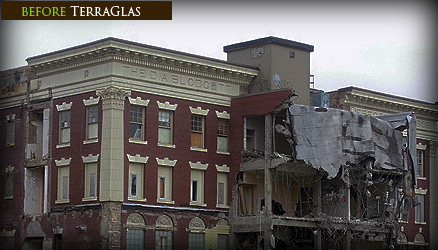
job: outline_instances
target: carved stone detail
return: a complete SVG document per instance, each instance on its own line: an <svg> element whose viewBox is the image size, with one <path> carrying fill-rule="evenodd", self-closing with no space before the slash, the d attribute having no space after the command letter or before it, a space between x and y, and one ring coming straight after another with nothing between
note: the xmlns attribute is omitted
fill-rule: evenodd
<svg viewBox="0 0 438 250"><path fill-rule="evenodd" d="M192 230L205 230L205 225L204 221L200 218L198 217L196 217L192 219L189 224L189 229Z"/></svg>
<svg viewBox="0 0 438 250"><path fill-rule="evenodd" d="M124 105L124 100L131 95L130 91L123 90L117 87L113 86L110 86L100 91L96 91L97 96L102 98L102 109L115 108L123 109Z"/></svg>
<svg viewBox="0 0 438 250"><path fill-rule="evenodd" d="M164 214L159 217L158 218L156 222L156 228L159 229L165 229L170 230L168 229L173 229L173 222L171 218L167 215L164 215Z"/></svg>
<svg viewBox="0 0 438 250"><path fill-rule="evenodd" d="M142 215L138 213L133 213L129 215L127 219L127 225L142 226L146 225L145 224L145 221Z"/></svg>

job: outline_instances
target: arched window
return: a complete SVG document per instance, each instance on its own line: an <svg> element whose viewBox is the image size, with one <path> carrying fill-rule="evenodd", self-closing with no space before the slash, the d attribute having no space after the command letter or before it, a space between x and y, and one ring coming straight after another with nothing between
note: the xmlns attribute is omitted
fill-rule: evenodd
<svg viewBox="0 0 438 250"><path fill-rule="evenodd" d="M142 250L144 249L145 225L145 221L143 217L140 213L133 213L128 216L126 226L127 224L127 228L126 249L129 250Z"/></svg>
<svg viewBox="0 0 438 250"><path fill-rule="evenodd" d="M424 248L422 247L426 245L426 243L425 238L423 234L421 233L417 233L414 239L414 246L415 244L414 250L421 250Z"/></svg>
<svg viewBox="0 0 438 250"><path fill-rule="evenodd" d="M199 217L195 217L190 221L188 229L189 233L189 249L194 250L200 250L204 249L205 226L205 225L204 221L200 218Z"/></svg>
<svg viewBox="0 0 438 250"><path fill-rule="evenodd" d="M157 230L155 232L156 238L155 242L156 250L163 250L172 249L172 233L174 229L174 225L172 219L167 215L164 215L164 214L157 218L155 229Z"/></svg>
<svg viewBox="0 0 438 250"><path fill-rule="evenodd" d="M396 250L403 250L407 249L408 240L407 236L404 232L400 232L400 233L397 238L397 243Z"/></svg>

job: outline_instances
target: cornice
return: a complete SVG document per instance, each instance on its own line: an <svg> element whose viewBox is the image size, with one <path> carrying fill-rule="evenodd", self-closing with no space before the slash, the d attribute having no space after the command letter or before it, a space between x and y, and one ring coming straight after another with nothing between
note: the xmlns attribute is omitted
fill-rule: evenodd
<svg viewBox="0 0 438 250"><path fill-rule="evenodd" d="M139 47L137 48L132 47L124 48L126 44L118 43L111 43L104 47L78 51L72 51L71 53L63 52L58 55L49 55L45 58L31 59L28 60L31 71L40 76L51 74L72 69L109 61L116 61L131 64L141 65L149 68L158 69L213 79L226 81L244 85L248 85L253 77L257 76L258 70L252 68L219 62L216 61L182 55Z"/></svg>
<svg viewBox="0 0 438 250"><path fill-rule="evenodd" d="M411 111L418 115L423 115L435 120L438 120L438 106L433 104L429 105L421 103L417 103L414 101L410 101L398 99L394 97L380 96L379 95L358 90L353 90L345 96L345 100L344 104L351 105L353 104L356 105L376 108L378 109L390 112L406 112Z"/></svg>

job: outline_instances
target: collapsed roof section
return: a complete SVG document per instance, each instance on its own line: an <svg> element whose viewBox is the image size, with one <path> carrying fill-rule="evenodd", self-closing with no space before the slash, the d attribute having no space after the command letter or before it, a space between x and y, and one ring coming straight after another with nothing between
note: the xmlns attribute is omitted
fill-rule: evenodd
<svg viewBox="0 0 438 250"><path fill-rule="evenodd" d="M343 110L320 108L296 104L289 107L290 125L295 146L296 160L302 160L314 168L324 170L328 175L328 180L336 177L342 166L358 166L366 159L375 159L373 168L387 170L408 170L406 152L403 139L402 130L408 128L408 146L415 148L415 117L410 113L405 113L379 118ZM411 161L412 167L416 162ZM415 154L416 150L410 150ZM416 158L410 157L412 161Z"/></svg>

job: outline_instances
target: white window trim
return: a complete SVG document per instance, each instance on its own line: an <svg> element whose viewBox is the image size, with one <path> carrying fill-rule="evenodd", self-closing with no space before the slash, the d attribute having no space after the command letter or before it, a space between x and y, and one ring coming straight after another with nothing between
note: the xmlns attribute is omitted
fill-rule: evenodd
<svg viewBox="0 0 438 250"><path fill-rule="evenodd" d="M149 158L150 157L146 156L143 157L138 154L137 154L133 156L129 154L127 154L128 161L130 162L137 163L146 164Z"/></svg>
<svg viewBox="0 0 438 250"><path fill-rule="evenodd" d="M59 160L55 160L55 163L57 167L68 166L70 165L71 161L72 158L66 158L68 159L62 158Z"/></svg>
<svg viewBox="0 0 438 250"><path fill-rule="evenodd" d="M87 99L83 99L84 106L87 106L85 107L89 106L96 105L98 104L100 100L100 96L96 98L95 99L92 95L87 101Z"/></svg>
<svg viewBox="0 0 438 250"><path fill-rule="evenodd" d="M199 161L195 162L197 163L191 163L193 162L189 161L189 166L190 164L191 169L202 170L204 171L207 170L209 164L207 163L208 164L203 164Z"/></svg>
<svg viewBox="0 0 438 250"><path fill-rule="evenodd" d="M202 109L201 107L193 108L190 106L189 107L191 114L196 115L207 116L207 115L209 111L209 109Z"/></svg>
<svg viewBox="0 0 438 250"><path fill-rule="evenodd" d="M160 107L160 105L161 104L163 104L157 101L159 108L159 114L161 110L169 112L171 112L170 123L170 128L168 128L171 132L171 138L172 144L163 143L158 141L157 144L158 146L163 147L172 148L176 148L174 141L173 135L174 131L174 112L176 108L177 104L173 105L175 106L174 109L168 108L165 107L166 103L167 104L171 105L167 102L163 105L161 105L165 108ZM158 133L162 127L158 126Z"/></svg>
<svg viewBox="0 0 438 250"><path fill-rule="evenodd" d="M225 164L222 165L222 166L215 164L215 165L217 172L221 172L228 173L230 172L230 168Z"/></svg>
<svg viewBox="0 0 438 250"><path fill-rule="evenodd" d="M178 160L169 160L169 158L159 159L157 156L156 160L158 165L163 166L167 166L174 167L176 165L177 161Z"/></svg>
<svg viewBox="0 0 438 250"><path fill-rule="evenodd" d="M68 103L64 102L60 105L56 105L57 110L58 112L71 110L72 104L73 102Z"/></svg>
<svg viewBox="0 0 438 250"><path fill-rule="evenodd" d="M175 202L173 199L173 194L172 196L172 200L168 199L167 186L168 185L170 180L165 176L158 176L158 181L161 177L165 177L166 178L165 197L164 199L159 197L158 192L159 194L159 184L161 183L158 183L157 198L157 203L171 204L175 204ZM178 160L169 160L169 158L159 159L161 158L156 157L157 164L160 166L165 167L173 167L176 165L177 161ZM172 181L172 186L173 184L173 179ZM172 176L169 177L172 178Z"/></svg>
<svg viewBox="0 0 438 250"><path fill-rule="evenodd" d="M144 190L144 181L145 175L144 177L145 169L145 165L149 157L142 157L137 154L135 156L131 156L128 154L128 159L130 163L134 163L141 164L143 176L141 176L141 180L137 180L137 196L133 197L132 195L131 197L131 183L130 185L131 177L131 166L129 166L128 173L128 200L133 201L138 201L147 202L146 198L144 198L145 194L143 190L141 191L142 195L142 198L138 198L138 191L139 193L138 187L138 183L142 181L142 187Z"/></svg>
<svg viewBox="0 0 438 250"><path fill-rule="evenodd" d="M87 156L82 156L82 160L84 164L90 163L94 163L98 161L99 155L100 154L94 155L90 154Z"/></svg>
<svg viewBox="0 0 438 250"><path fill-rule="evenodd" d="M216 114L218 118L223 119L228 119L229 121L230 117L230 114L226 111L221 112L217 111L215 111Z"/></svg>
<svg viewBox="0 0 438 250"><path fill-rule="evenodd" d="M147 107L149 103L150 100L148 99L144 100L140 98L142 97L138 97L134 99L135 98L128 97L129 101L131 105L135 105Z"/></svg>
<svg viewBox="0 0 438 250"><path fill-rule="evenodd" d="M179 104L171 104L167 101L163 103L162 103L158 101L157 100L157 104L160 110L161 109L173 111L175 111L178 105Z"/></svg>

